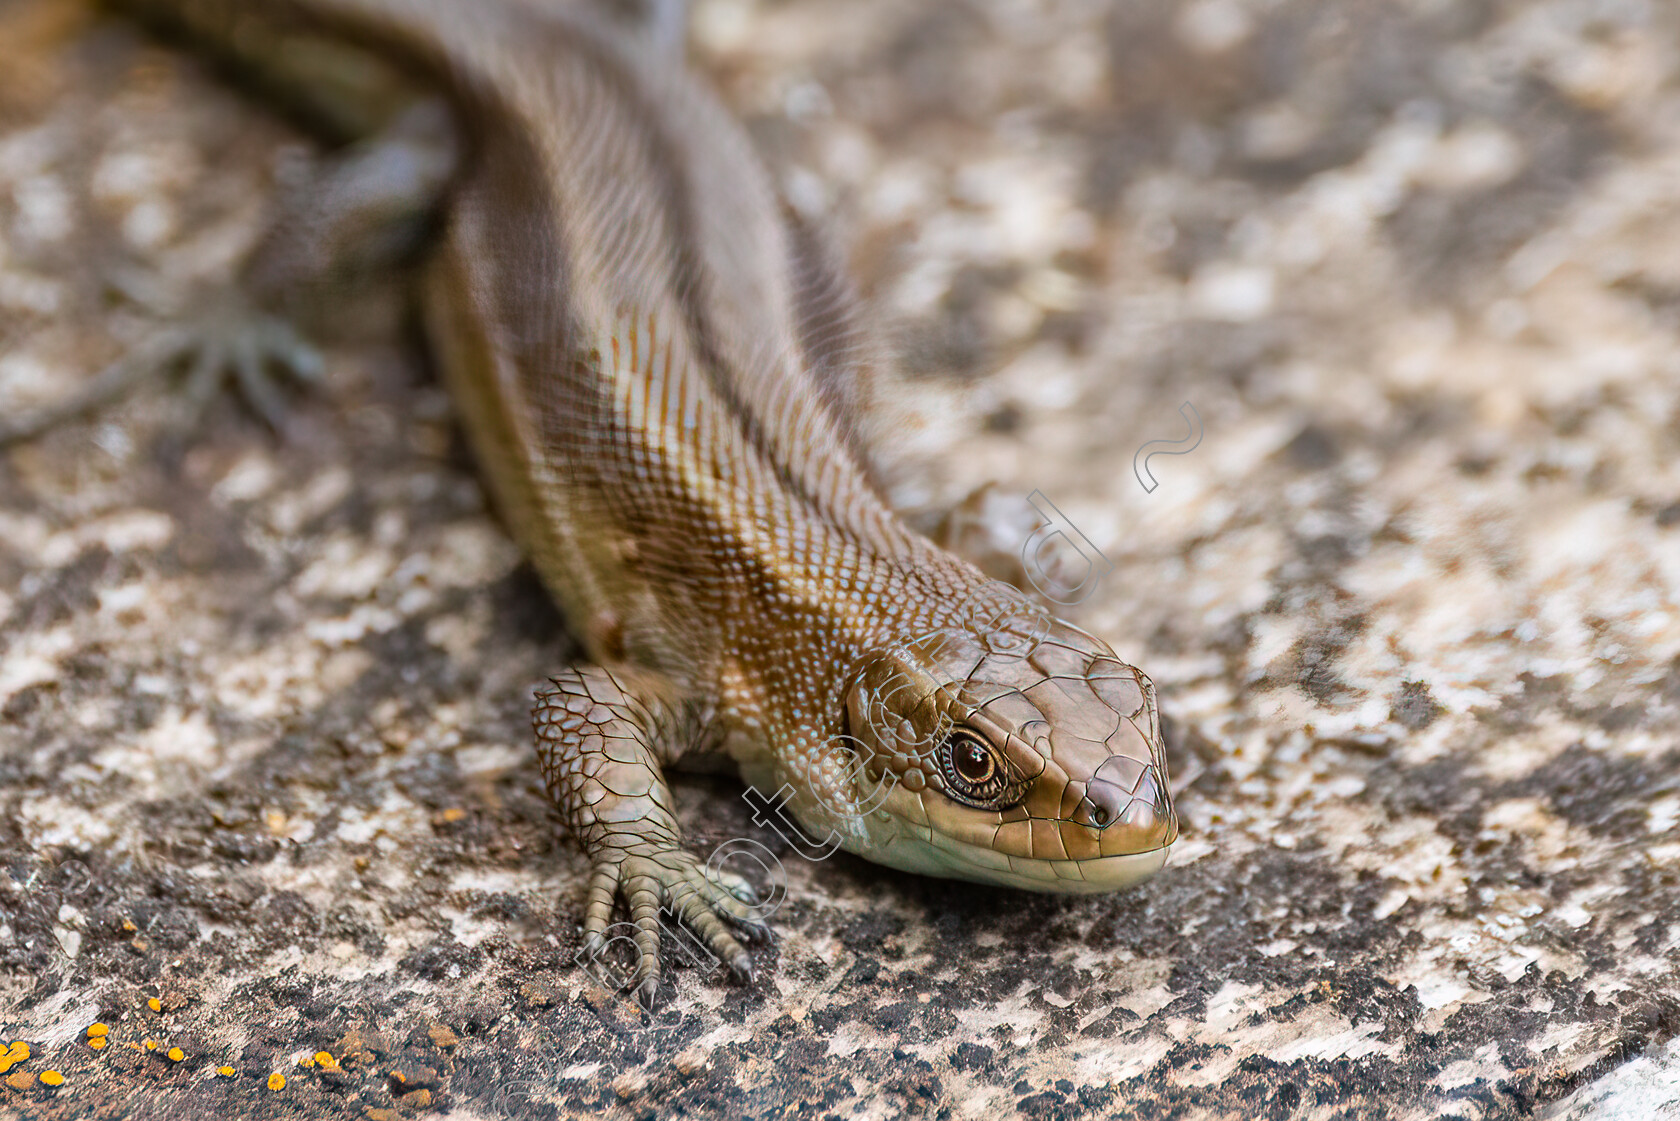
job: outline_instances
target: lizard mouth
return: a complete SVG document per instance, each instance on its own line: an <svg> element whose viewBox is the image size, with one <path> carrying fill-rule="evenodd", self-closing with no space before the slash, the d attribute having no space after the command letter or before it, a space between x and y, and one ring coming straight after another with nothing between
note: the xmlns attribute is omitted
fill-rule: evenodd
<svg viewBox="0 0 1680 1121"><path fill-rule="evenodd" d="M1167 863L1171 841L1151 850L1074 860L1017 857L994 849L960 843L934 832L927 840L903 838L871 857L877 861L911 871L974 882L1056 894L1094 894L1121 890L1150 878Z"/></svg>

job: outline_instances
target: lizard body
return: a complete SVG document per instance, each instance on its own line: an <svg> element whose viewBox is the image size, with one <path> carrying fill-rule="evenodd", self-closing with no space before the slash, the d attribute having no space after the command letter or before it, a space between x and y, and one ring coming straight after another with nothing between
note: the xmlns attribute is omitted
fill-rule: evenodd
<svg viewBox="0 0 1680 1121"><path fill-rule="evenodd" d="M533 723L546 785L594 865L585 923L589 947L601 947L617 900L629 903L642 995L658 981L660 909L674 913L740 973L750 967L735 933L756 931L763 914L684 848L662 770L686 754L725 755L760 790L793 789L792 813L813 836L834 835L847 850L895 868L1045 891L1108 891L1158 870L1176 833L1151 682L1108 648L906 528L875 490L848 419L863 393L871 352L848 285L776 195L740 127L680 65L579 9L531 3L373 0L135 0L249 62L305 72L303 95L346 135L389 126L400 114L309 80L304 51L274 45L336 37L393 59L444 93L455 123L459 159L407 174L443 191L442 225L423 277L425 326L497 505L593 662L558 674L538 696ZM248 274L274 288L301 239L280 227Z"/></svg>

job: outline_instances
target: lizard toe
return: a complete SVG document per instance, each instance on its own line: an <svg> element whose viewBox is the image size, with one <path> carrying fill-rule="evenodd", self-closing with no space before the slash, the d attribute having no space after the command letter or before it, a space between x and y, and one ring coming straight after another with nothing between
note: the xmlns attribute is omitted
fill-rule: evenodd
<svg viewBox="0 0 1680 1121"><path fill-rule="evenodd" d="M191 360L184 391L190 413L183 427L196 428L204 412L230 381L245 404L276 434L286 434L290 410L283 385L288 381L312 388L322 384L323 363L319 353L287 320L258 310L230 297L205 315L184 352Z"/></svg>
<svg viewBox="0 0 1680 1121"><path fill-rule="evenodd" d="M700 966L724 964L738 981L752 981L751 956L736 935L737 931L751 939L767 938L768 930L733 893L711 879L696 858L678 848L640 853L625 853L596 865L587 892L584 946L577 959L605 985L619 991L630 991L638 1003L651 1010L663 976L662 935L669 935L685 959ZM627 977L604 958L613 945L627 952L634 964ZM621 899L629 910L630 923L610 924L613 908Z"/></svg>
<svg viewBox="0 0 1680 1121"><path fill-rule="evenodd" d="M708 869L710 877L721 887L737 899L750 906L757 906L760 902L759 893L749 880L742 876L724 869Z"/></svg>

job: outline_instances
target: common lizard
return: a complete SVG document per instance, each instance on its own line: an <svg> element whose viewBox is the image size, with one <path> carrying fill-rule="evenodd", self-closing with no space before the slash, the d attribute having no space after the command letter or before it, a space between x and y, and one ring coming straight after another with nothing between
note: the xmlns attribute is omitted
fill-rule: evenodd
<svg viewBox="0 0 1680 1121"><path fill-rule="evenodd" d="M1103 892L1130 885L1160 869L1176 834L1153 684L1108 646L910 530L882 500L854 425L878 361L851 287L818 237L778 197L743 131L673 53L582 6L515 0L132 0L126 6L171 23L286 95L337 139L382 137L349 150L310 209L278 219L244 273L258 308L388 220L438 219L421 286L424 325L496 504L587 652L590 664L560 671L536 697L533 728L545 786L594 867L585 905L585 948L598 952L621 900L634 926L637 996L650 1000L660 972L660 912L677 917L739 975L751 975L742 939L762 933L761 914L740 881L685 848L664 770L692 756L717 756L760 790L791 788L797 822L865 858L904 870L1047 892ZM203 352L201 374L227 361L259 403L267 401L256 343ZM386 88L431 90L432 100L386 97Z"/></svg>

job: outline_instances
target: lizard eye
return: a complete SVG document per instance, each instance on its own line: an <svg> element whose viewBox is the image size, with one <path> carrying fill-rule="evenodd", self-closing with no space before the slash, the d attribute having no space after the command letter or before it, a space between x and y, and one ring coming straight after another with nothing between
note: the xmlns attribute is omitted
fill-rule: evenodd
<svg viewBox="0 0 1680 1121"><path fill-rule="evenodd" d="M947 794L955 801L978 808L1001 808L1000 802L1011 784L1006 781L1006 766L992 746L973 732L959 728L947 738L939 754L939 763Z"/></svg>
<svg viewBox="0 0 1680 1121"><path fill-rule="evenodd" d="M956 737L952 750L952 764L958 777L971 786L978 787L984 785L992 776L997 766L990 753L983 745L966 736Z"/></svg>

